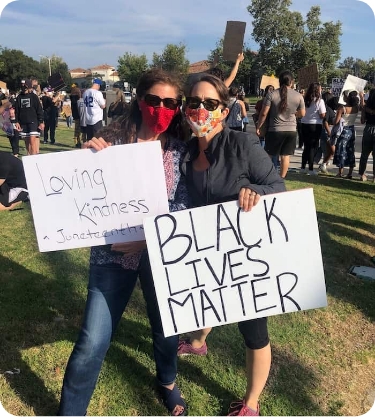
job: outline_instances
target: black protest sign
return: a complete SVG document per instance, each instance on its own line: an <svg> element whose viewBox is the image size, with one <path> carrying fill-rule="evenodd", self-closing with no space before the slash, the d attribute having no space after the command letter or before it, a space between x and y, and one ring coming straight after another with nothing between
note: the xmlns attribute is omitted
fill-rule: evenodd
<svg viewBox="0 0 375 417"><path fill-rule="evenodd" d="M227 21L226 29L223 44L223 60L235 62L237 58L239 53L241 53L243 49L244 37L246 26L246 22L234 21Z"/></svg>
<svg viewBox="0 0 375 417"><path fill-rule="evenodd" d="M165 336L183 333L206 327L212 327L256 318L326 306L326 291L314 200L312 188L262 197L259 203L248 213L242 212L237 203L232 202L176 212L144 219L144 226L155 286Z"/></svg>

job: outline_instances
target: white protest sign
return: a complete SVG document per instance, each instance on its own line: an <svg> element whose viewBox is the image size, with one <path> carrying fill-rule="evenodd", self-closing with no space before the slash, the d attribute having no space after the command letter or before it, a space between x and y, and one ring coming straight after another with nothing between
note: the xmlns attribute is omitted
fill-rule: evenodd
<svg viewBox="0 0 375 417"><path fill-rule="evenodd" d="M168 213L168 202L160 141L153 142L113 146L98 152L90 149L27 156L22 159L25 171L38 243L41 252L94 246L119 242L135 241L145 239L142 222L144 216Z"/></svg>
<svg viewBox="0 0 375 417"><path fill-rule="evenodd" d="M359 92L363 92L365 87L367 83L367 81L358 77L356 77L352 75L348 75L342 88L341 95L340 93L339 103L341 104L345 104L345 102L343 99L343 92L347 90L355 90Z"/></svg>
<svg viewBox="0 0 375 417"><path fill-rule="evenodd" d="M236 201L145 218L144 226L154 281L165 337L207 327L212 327L262 317L327 306L325 281L314 199L312 188L264 196L252 210L246 213L240 210Z"/></svg>

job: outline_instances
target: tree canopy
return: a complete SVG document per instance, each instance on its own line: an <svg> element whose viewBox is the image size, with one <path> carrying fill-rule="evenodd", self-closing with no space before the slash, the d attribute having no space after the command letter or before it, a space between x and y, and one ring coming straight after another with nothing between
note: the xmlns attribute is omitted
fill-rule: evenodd
<svg viewBox="0 0 375 417"><path fill-rule="evenodd" d="M118 66L117 70L121 80L129 82L130 85L135 86L137 83L139 78L142 74L148 67L147 58L145 54L139 56L126 52L123 56L119 57L118 62Z"/></svg>
<svg viewBox="0 0 375 417"><path fill-rule="evenodd" d="M321 22L320 17L320 6L312 6L304 19L301 13L289 10L292 0L253 0L247 9L253 18L253 38L259 45L259 58L265 72L273 72L277 74L287 68L297 76L297 70L317 62L322 83L326 82L327 74L335 69L335 64L340 57L340 48L341 22Z"/></svg>

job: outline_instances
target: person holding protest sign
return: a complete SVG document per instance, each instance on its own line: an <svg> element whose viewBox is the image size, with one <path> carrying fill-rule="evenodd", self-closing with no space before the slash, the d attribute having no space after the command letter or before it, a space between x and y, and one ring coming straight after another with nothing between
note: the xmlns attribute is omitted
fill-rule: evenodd
<svg viewBox="0 0 375 417"><path fill-rule="evenodd" d="M292 88L294 80L291 71L283 71L279 76L279 82L280 88L275 90L271 93L268 93L264 101L259 117L256 133L260 137L263 124L266 122L269 111L269 124L265 139L265 150L271 156L280 155L280 177L285 178L289 167L290 155L293 155L296 147L297 127L296 117L303 117L305 114L305 106L303 96Z"/></svg>
<svg viewBox="0 0 375 417"><path fill-rule="evenodd" d="M259 201L262 195L285 191L285 184L276 171L271 160L261 146L256 136L224 127L225 120L229 112L228 105L230 99L227 87L219 78L207 74L201 76L190 88L186 98L185 117L195 136L188 143L188 152L182 164L181 169L186 178L188 189L194 207L209 205L238 199L239 205L244 211L250 211ZM239 328L244 338L246 346L247 389L244 399L230 405L229 415L259 415L258 400L268 378L271 361L271 352L267 328L267 317L238 323ZM190 340L181 340L179 347L179 355L192 354L207 354L205 338L211 329L205 329L192 333Z"/></svg>
<svg viewBox="0 0 375 417"><path fill-rule="evenodd" d="M158 305L145 241L118 243L111 246L92 247L91 252L88 291L85 314L80 333L66 368L60 403L59 415L85 415L99 375L100 370L113 335L134 289L138 276L146 302L148 315L152 330L156 374L163 403L171 414L177 416L187 414L187 405L176 385L178 336L164 337ZM147 142L159 140L161 145L170 212L190 207L185 181L180 172L179 167L181 159L186 152L186 146L182 140L181 117L180 111L182 90L179 82L170 74L158 69L152 69L142 75L136 88L138 98L132 101L129 110L126 114L98 132L98 136L85 143L82 147L100 150L112 145Z"/></svg>

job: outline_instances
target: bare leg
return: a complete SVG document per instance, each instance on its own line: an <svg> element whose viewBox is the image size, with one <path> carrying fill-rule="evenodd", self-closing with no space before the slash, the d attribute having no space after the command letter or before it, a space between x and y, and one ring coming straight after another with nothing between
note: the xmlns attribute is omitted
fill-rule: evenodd
<svg viewBox="0 0 375 417"><path fill-rule="evenodd" d="M190 344L195 348L201 348L204 344L209 333L211 332L212 328L204 328L206 329L201 329L191 333L190 338Z"/></svg>
<svg viewBox="0 0 375 417"><path fill-rule="evenodd" d="M39 148L40 142L39 137L35 136L30 136L30 155L34 155L39 154Z"/></svg>
<svg viewBox="0 0 375 417"><path fill-rule="evenodd" d="M22 203L23 202L19 201L17 202L12 204L8 207L5 206L0 203L0 211L11 210L13 209Z"/></svg>
<svg viewBox="0 0 375 417"><path fill-rule="evenodd" d="M31 155L31 142L29 137L25 138L25 144L26 150L28 155Z"/></svg>
<svg viewBox="0 0 375 417"><path fill-rule="evenodd" d="M290 159L290 156L288 155L280 155L280 176L283 178L285 178L288 171Z"/></svg>
<svg viewBox="0 0 375 417"><path fill-rule="evenodd" d="M257 410L258 401L267 381L271 365L271 348L269 344L263 348L255 350L246 348L246 363L247 385L245 400L245 404L253 410Z"/></svg>

